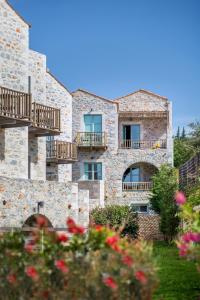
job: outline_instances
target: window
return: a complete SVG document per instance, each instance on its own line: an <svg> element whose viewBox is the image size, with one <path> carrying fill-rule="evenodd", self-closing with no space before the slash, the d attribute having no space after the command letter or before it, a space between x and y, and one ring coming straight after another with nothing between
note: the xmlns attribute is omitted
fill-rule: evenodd
<svg viewBox="0 0 200 300"><path fill-rule="evenodd" d="M123 143L126 148L140 148L140 125L138 124L135 124L131 125L124 125L123 128Z"/></svg>
<svg viewBox="0 0 200 300"><path fill-rule="evenodd" d="M85 128L85 132L102 132L102 115L84 115L84 122Z"/></svg>
<svg viewBox="0 0 200 300"><path fill-rule="evenodd" d="M130 167L132 168L128 168L125 172L123 176L123 182L140 182L140 168L136 168Z"/></svg>
<svg viewBox="0 0 200 300"><path fill-rule="evenodd" d="M146 205L133 205L134 210L139 213L148 213L149 211L148 210L148 206Z"/></svg>
<svg viewBox="0 0 200 300"><path fill-rule="evenodd" d="M87 180L102 180L102 163L84 163L84 179Z"/></svg>

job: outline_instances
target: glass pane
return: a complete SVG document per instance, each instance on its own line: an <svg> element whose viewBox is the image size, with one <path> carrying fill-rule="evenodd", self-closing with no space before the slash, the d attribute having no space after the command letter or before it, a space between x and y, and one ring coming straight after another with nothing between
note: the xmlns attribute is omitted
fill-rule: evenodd
<svg viewBox="0 0 200 300"><path fill-rule="evenodd" d="M128 168L125 172L123 178L123 182L131 182L131 175L130 168Z"/></svg>
<svg viewBox="0 0 200 300"><path fill-rule="evenodd" d="M131 169L131 182L139 182L140 180L140 169L138 168L133 168L135 169Z"/></svg>
<svg viewBox="0 0 200 300"><path fill-rule="evenodd" d="M102 132L102 116L100 115L84 115L84 119L85 129L86 132Z"/></svg>
<svg viewBox="0 0 200 300"><path fill-rule="evenodd" d="M140 141L140 125L132 125L131 128L131 140L134 141Z"/></svg>

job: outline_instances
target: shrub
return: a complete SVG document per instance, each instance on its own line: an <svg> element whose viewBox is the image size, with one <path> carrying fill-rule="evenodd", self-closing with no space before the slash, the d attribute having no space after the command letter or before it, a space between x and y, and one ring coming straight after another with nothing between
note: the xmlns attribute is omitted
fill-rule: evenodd
<svg viewBox="0 0 200 300"><path fill-rule="evenodd" d="M177 191L178 187L177 173L176 169L171 167L167 165L163 165L159 171L159 172L154 175L152 179L153 181L152 195L150 199L151 205L155 212L159 213L161 218L160 221L160 229L163 234L166 241L172 241L174 237L177 233L179 222L177 215L177 207L174 198L175 192Z"/></svg>
<svg viewBox="0 0 200 300"><path fill-rule="evenodd" d="M156 283L154 266L152 262L152 247L143 242L135 241L129 241L125 238L121 238L118 234L107 227L97 226L89 229L88 233L84 235L84 228L76 225L72 219L67 219L69 235L64 234L49 233L43 228L39 228L30 233L31 239L31 243L26 241L27 239L22 232L15 232L3 234L0 238L0 283L1 299L9 300L22 299L26 300L31 299L60 299L87 300L91 299L100 300L104 299L121 300L144 300L151 299Z"/></svg>
<svg viewBox="0 0 200 300"><path fill-rule="evenodd" d="M103 225L107 225L116 230L121 230L121 234L122 236L127 235L133 238L137 237L138 230L137 219L137 215L133 208L129 206L111 205L112 206L107 206L104 208L95 208L91 213L91 220L96 224Z"/></svg>
<svg viewBox="0 0 200 300"><path fill-rule="evenodd" d="M187 200L187 202L191 204L191 206L196 206L200 205L200 185L198 184L197 186L191 187L186 190Z"/></svg>
<svg viewBox="0 0 200 300"><path fill-rule="evenodd" d="M188 259L193 260L197 263L197 267L200 273L200 210L196 208L196 209L192 207L191 203L187 202L185 197L184 194L179 192L176 197L177 204L178 204L180 208L179 215L181 219L183 225L180 229L180 235L178 240L177 241L177 245L179 249L179 255ZM182 201L179 200L182 199Z"/></svg>

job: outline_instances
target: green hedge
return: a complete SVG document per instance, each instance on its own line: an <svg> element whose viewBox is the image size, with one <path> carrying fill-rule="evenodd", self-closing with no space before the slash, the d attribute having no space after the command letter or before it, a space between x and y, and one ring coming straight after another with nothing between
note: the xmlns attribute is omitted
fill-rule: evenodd
<svg viewBox="0 0 200 300"><path fill-rule="evenodd" d="M137 237L138 230L137 217L137 213L130 206L110 205L111 206L107 206L104 208L95 208L91 213L91 222L93 222L98 225L107 225L116 230L121 230L121 234L122 236L127 235L133 238Z"/></svg>

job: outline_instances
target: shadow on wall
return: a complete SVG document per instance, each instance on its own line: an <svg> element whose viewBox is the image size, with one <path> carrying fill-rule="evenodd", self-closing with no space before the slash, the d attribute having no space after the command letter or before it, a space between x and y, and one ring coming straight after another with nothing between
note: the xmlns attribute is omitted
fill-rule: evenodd
<svg viewBox="0 0 200 300"><path fill-rule="evenodd" d="M0 129L0 160L5 160L5 129Z"/></svg>

